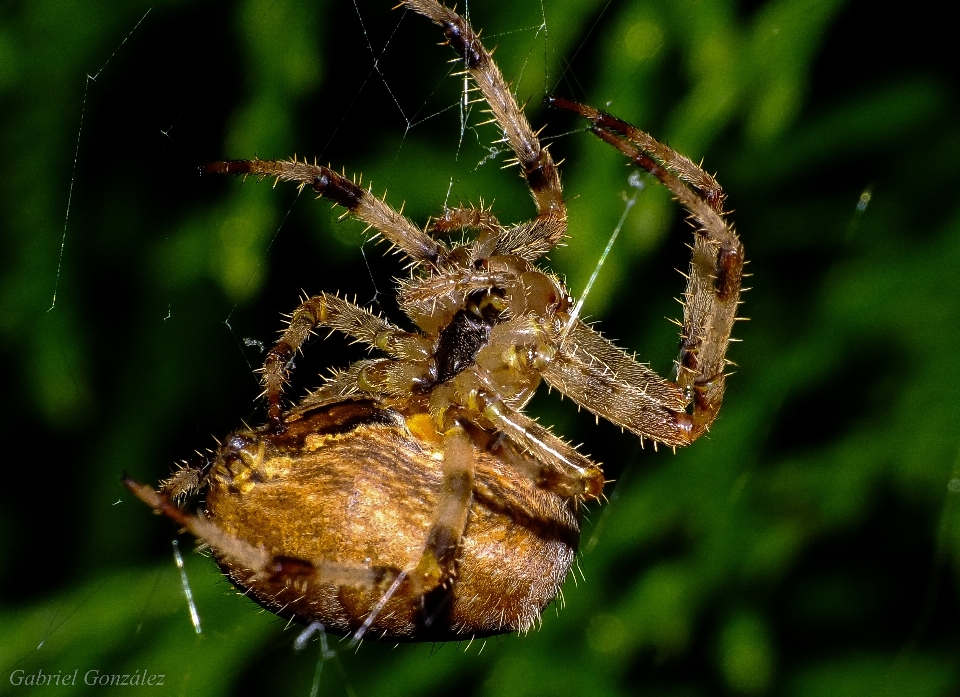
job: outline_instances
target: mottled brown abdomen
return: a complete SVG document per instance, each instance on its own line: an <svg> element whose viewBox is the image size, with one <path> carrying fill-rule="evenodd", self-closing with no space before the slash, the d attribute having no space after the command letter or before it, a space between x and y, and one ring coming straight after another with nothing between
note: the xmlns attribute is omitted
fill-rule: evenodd
<svg viewBox="0 0 960 697"><path fill-rule="evenodd" d="M329 631L344 634L356 631L381 602L401 572L417 566L437 507L442 473L442 457L436 443L411 431L401 413L379 407L374 400L343 400L288 415L286 432L277 435L264 428L236 433L227 439L214 464L206 504L208 517L226 533L259 547L277 559L272 574L257 574L217 557L231 579L272 611L306 622L321 621ZM544 608L555 596L573 561L579 537L577 503L542 490L516 472L509 460L524 457L481 432L472 434L477 446L473 500L452 583L420 597L413 583L400 581L367 628L371 635L399 639L457 639L530 629ZM322 577L326 562L382 571L375 583L331 583Z"/></svg>

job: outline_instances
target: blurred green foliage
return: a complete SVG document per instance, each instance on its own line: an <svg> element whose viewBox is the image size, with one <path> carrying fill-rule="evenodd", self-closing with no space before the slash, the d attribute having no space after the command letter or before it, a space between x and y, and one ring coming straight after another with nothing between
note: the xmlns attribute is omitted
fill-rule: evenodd
<svg viewBox="0 0 960 697"><path fill-rule="evenodd" d="M319 643L298 654L291 647L297 631L236 595L207 558L187 554L186 567L204 627L200 636L192 629L170 546L173 531L118 486L121 471L155 482L178 460L260 413L254 368L262 358L246 338L269 342L301 291L343 290L396 316L389 289L401 266L361 240L362 227L287 189L197 178L196 164L225 157L311 155L364 174L418 222L458 201L492 200L501 220L524 220L533 210L521 181L490 150L498 135L476 105L461 123L462 86L435 26L383 4L280 0L98 4L80 0L30 0L0 6L0 179L0 322L7 453L0 519L0 694L71 690L12 685L11 673L166 673L165 694L309 694L320 665L319 694L676 695L960 695L960 360L960 207L954 188L960 166L960 83L946 23L919 3L888 11L864 0L674 0L471 2L465 5L502 67L563 165L572 239L549 262L580 292L622 211L627 172L620 158L563 115L545 113L538 100L553 91L609 109L719 172L753 272L726 402L710 437L679 453L640 451L637 441L549 396L535 402L536 413L606 465L609 501L588 511L578 572L537 632L459 646L385 646L370 642L318 664ZM608 333L666 374L676 349L675 318L688 233L677 206L653 184L643 191L586 307ZM359 356L338 338L313 344L298 365L298 381Z"/></svg>

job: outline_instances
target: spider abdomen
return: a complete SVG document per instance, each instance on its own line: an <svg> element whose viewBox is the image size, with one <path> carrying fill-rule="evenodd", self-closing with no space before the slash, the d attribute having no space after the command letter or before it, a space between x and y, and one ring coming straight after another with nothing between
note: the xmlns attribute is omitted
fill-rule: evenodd
<svg viewBox="0 0 960 697"><path fill-rule="evenodd" d="M390 590L401 571L415 567L423 552L441 486L443 458L437 442L405 426L404 416L371 400L346 400L312 408L289 418L283 435L263 429L240 432L227 440L213 467L206 504L208 519L229 535L261 549L273 558L271 574L256 573L213 551L231 580L272 611L304 621L321 621L329 631L344 634L355 632L382 602L367 632L394 639L452 639L527 630L536 623L543 608L554 598L573 561L580 532L576 502L543 490L503 461L502 444L496 439L476 448L476 467L469 521L456 556L456 573L448 585L421 596L414 583L400 583ZM309 559L381 571L375 584L327 583ZM474 433L473 442L484 443L483 433Z"/></svg>

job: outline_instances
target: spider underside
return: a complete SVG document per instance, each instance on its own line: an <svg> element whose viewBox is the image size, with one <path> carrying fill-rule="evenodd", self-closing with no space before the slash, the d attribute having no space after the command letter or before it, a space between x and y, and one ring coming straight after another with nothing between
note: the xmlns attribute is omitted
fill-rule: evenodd
<svg viewBox="0 0 960 697"><path fill-rule="evenodd" d="M414 265L410 278L400 283L397 301L419 331L406 332L370 311L327 292L302 301L262 368L268 423L231 434L208 462L180 470L157 491L128 479L125 484L151 507L178 522L208 547L231 580L272 611L305 622L320 622L333 633L411 640L458 639L531 629L557 593L573 562L578 543L580 503L601 496L605 477L597 464L522 412L542 380L591 412L644 438L673 447L689 444L707 430L716 417L724 391L725 354L738 307L743 264L743 246L723 215L724 196L716 180L687 158L613 116L561 98L548 99L552 106L578 113L589 121L593 132L662 182L688 212L695 227L675 381L664 379L570 314L572 302L561 280L534 263L567 236L566 210L557 166L531 128L491 56L464 18L433 0L405 0L404 6L440 24L503 132L536 203L535 219L505 227L486 208L454 208L421 229L385 202L329 168L297 161L234 161L209 164L204 171L270 177L313 189L373 228ZM291 409L284 410L282 396L294 355L319 326L339 331L386 355L356 362ZM205 512L188 514L174 501L205 489ZM453 230L472 230L473 237L459 245L443 241Z"/></svg>

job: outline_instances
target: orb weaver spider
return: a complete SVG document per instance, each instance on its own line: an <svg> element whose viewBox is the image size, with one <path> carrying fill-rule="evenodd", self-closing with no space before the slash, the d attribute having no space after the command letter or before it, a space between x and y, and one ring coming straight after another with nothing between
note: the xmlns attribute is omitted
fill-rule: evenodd
<svg viewBox="0 0 960 697"><path fill-rule="evenodd" d="M206 165L205 172L269 177L314 190L372 228L409 259L414 270L398 287L399 305L418 330L405 331L367 309L325 292L302 301L264 363L262 372L268 423L232 433L205 463L180 470L156 491L128 478L125 483L139 498L195 535L235 584L275 613L359 638L367 634L399 640L458 639L531 629L558 592L577 554L581 503L601 497L605 479L600 466L522 411L542 380L589 411L643 438L674 447L687 445L707 431L719 410L725 385L726 352L738 307L743 265L743 246L724 216L724 195L715 179L685 157L610 114L554 96L550 106L574 112L589 121L592 132L664 184L689 213L695 227L675 381L661 378L572 314L572 300L560 279L534 263L567 236L567 215L557 166L530 126L493 59L465 19L434 0L405 0L403 5L439 25L490 108L532 194L538 214L530 221L504 226L483 206L448 209L422 229L382 200L330 168L299 161L228 161ZM285 408L282 397L294 356L314 329L333 329L386 354L352 364L293 407ZM186 513L175 500L204 490L205 511ZM474 233L460 245L443 240L457 229Z"/></svg>

